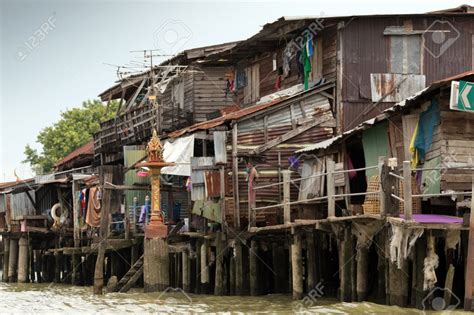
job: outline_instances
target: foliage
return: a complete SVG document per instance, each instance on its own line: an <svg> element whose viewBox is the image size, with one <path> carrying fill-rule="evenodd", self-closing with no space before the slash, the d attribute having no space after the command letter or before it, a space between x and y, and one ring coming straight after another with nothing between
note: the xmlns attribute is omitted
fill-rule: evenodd
<svg viewBox="0 0 474 315"><path fill-rule="evenodd" d="M24 153L27 158L23 161L28 163L38 172L47 172L51 171L55 163L74 150L88 142L92 139L92 135L100 130L100 122L114 117L118 108L118 102L114 101L110 102L108 107L98 100L88 100L79 107L69 109L61 113L61 118L56 123L41 130L37 137L36 142L42 145L42 152L40 153L28 144L26 145Z"/></svg>

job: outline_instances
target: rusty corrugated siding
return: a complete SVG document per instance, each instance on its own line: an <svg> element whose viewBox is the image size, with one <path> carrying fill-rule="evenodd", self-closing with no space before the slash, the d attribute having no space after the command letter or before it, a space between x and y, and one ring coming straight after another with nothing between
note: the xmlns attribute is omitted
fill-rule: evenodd
<svg viewBox="0 0 474 315"><path fill-rule="evenodd" d="M474 29L474 16L412 16L396 17L392 16L372 17L360 17L346 21L345 27L342 31L343 60L342 65L343 72L342 81L342 93L344 130L348 130L373 117L394 103L388 103L378 104L377 108L372 108L370 84L370 73L390 73L390 36L384 36L383 32L387 26L403 26L405 21L411 20L414 31L425 30L433 23L438 20L449 21L460 34L459 38L438 58L434 58L427 49L434 50L434 43L425 41L426 49L422 49L422 55L423 67L422 72L426 77L426 86L434 82L472 69L473 52L472 48L473 44L472 29Z"/></svg>

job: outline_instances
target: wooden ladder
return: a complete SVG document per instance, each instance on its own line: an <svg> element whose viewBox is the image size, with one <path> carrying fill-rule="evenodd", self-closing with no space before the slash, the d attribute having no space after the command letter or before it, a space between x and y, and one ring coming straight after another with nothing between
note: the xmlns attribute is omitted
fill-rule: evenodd
<svg viewBox="0 0 474 315"><path fill-rule="evenodd" d="M120 293L126 292L131 288L142 275L143 271L144 255L142 255L133 265L117 284L115 288L114 289L115 292L122 292Z"/></svg>

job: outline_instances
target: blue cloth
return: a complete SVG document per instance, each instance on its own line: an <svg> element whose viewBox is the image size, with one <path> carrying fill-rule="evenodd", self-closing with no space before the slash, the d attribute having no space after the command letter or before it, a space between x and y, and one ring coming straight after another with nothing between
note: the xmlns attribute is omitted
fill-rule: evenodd
<svg viewBox="0 0 474 315"><path fill-rule="evenodd" d="M429 149L432 143L434 131L435 127L440 124L440 118L439 105L437 101L433 99L429 108L425 111L421 113L419 117L418 128L418 132L416 136L414 146L418 151L420 160L424 160L426 153Z"/></svg>

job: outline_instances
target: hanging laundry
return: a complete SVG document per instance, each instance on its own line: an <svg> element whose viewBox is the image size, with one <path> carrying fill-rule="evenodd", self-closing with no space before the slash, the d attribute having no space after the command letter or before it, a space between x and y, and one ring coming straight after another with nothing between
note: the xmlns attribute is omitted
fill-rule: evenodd
<svg viewBox="0 0 474 315"><path fill-rule="evenodd" d="M148 218L150 214L151 211L150 200L149 196L146 196L145 199L145 203L141 208L141 210L139 218L139 223L144 224L148 222Z"/></svg>
<svg viewBox="0 0 474 315"><path fill-rule="evenodd" d="M101 191L97 187L93 187L89 189L89 199L88 210L86 216L86 223L90 226L95 227L99 227L100 225L101 211Z"/></svg>
<svg viewBox="0 0 474 315"><path fill-rule="evenodd" d="M415 146L415 143L418 132L418 127L419 123L417 122L414 132L410 141L410 145L409 148L411 159L411 166L412 168L416 168L420 160L419 157L419 153Z"/></svg>
<svg viewBox="0 0 474 315"><path fill-rule="evenodd" d="M349 173L349 178L352 179L357 175L357 173L354 169L354 167L351 159L349 155L348 157L347 162L347 169L349 170L348 175Z"/></svg>
<svg viewBox="0 0 474 315"><path fill-rule="evenodd" d="M303 78L304 88L306 91L309 87L309 75L311 72L312 67L311 66L311 58L313 51L311 36L307 35L305 41L305 43L301 52L300 59L300 63L302 64L303 68Z"/></svg>
<svg viewBox="0 0 474 315"><path fill-rule="evenodd" d="M287 44L282 53L282 65L283 73L282 73L284 78L290 76L291 70L291 61L294 56L294 51L293 42L291 42Z"/></svg>
<svg viewBox="0 0 474 315"><path fill-rule="evenodd" d="M281 75L278 75L276 79L275 84L274 86L275 90L280 90L281 86L282 79Z"/></svg>
<svg viewBox="0 0 474 315"><path fill-rule="evenodd" d="M426 154L430 147L432 143L434 131L435 127L440 124L440 115L438 101L433 99L429 108L425 111L420 114L418 125L418 132L415 140L414 145L419 154L419 159L424 160Z"/></svg>
<svg viewBox="0 0 474 315"><path fill-rule="evenodd" d="M247 79L246 74L244 70L237 70L236 75L235 84L235 88L238 90L244 88L246 85L247 87Z"/></svg>

